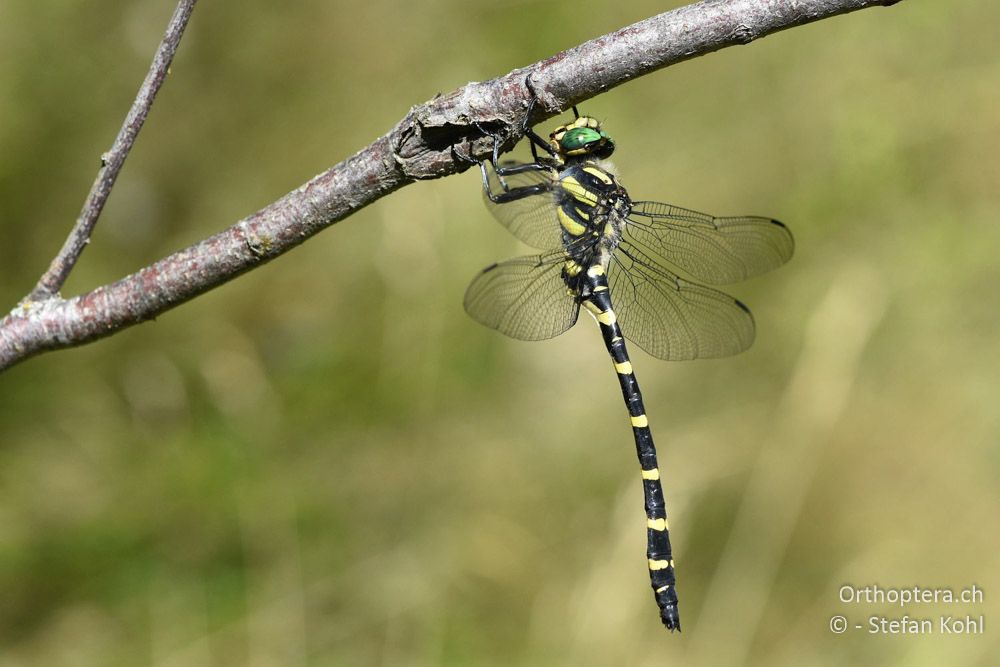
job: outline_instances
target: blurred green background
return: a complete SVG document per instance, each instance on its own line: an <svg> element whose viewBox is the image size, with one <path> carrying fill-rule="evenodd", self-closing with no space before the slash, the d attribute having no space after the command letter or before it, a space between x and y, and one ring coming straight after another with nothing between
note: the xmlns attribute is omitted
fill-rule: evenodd
<svg viewBox="0 0 1000 667"><path fill-rule="evenodd" d="M797 236L797 255L786 268L729 290L752 306L759 326L756 345L737 359L669 364L632 350L664 469L678 567L684 633L671 636L660 627L646 577L641 489L625 409L596 327L586 323L552 342L513 342L468 320L461 307L463 290L478 268L524 250L485 213L475 172L407 187L327 231L290 254L151 322L89 346L34 358L0 376L0 665L452 665L987 664L999 654L1000 322L1000 96L997 4L904 2L798 28L648 75L585 104L619 142L615 162L632 194L720 214L759 213L784 219ZM398 121L410 106L474 80L488 79L682 3L592 1L275 2L199 3L171 74L65 295L86 292L230 225L371 142ZM27 293L62 242L145 71L173 7L170 2L0 0L0 301L6 311ZM844 586L983 588L983 603L897 606L840 602ZM832 634L829 618L907 615L936 619L932 637ZM940 614L985 616L986 636L941 636L935 627ZM566 388L590 387L594 401L566 401Z"/></svg>

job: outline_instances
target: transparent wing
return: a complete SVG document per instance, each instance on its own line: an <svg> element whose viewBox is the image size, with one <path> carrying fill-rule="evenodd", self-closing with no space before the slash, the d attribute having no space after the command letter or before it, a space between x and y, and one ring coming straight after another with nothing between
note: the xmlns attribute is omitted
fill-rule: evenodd
<svg viewBox="0 0 1000 667"><path fill-rule="evenodd" d="M555 185L548 171L531 171L503 177L509 188L514 189L521 187L542 185L550 190L545 192L503 203L492 202L484 191L483 195L486 206L495 218L515 236L527 245L545 250L562 246L561 230L557 216L554 191ZM491 188L494 193L501 193L503 189L495 172L491 170L490 175ZM518 163L503 162L504 167Z"/></svg>
<svg viewBox="0 0 1000 667"><path fill-rule="evenodd" d="M524 256L486 267L472 282L465 293L464 305L467 312L475 320L508 336L523 340L541 340L554 337L569 329L578 319L579 305L569 293L561 274L566 253L560 251L538 256Z"/></svg>
<svg viewBox="0 0 1000 667"><path fill-rule="evenodd" d="M753 318L746 306L734 298L716 290L686 281L664 268L641 249L624 240L614 255L609 271L611 295L624 336L655 357L667 360L684 360L730 356L748 348L753 342L755 330Z"/></svg>
<svg viewBox="0 0 1000 667"><path fill-rule="evenodd" d="M794 240L788 229L780 222L772 219L752 216L734 217L717 217L658 202L642 201L633 203L629 220L625 227L625 235L637 246L650 255L681 269L697 279L712 284L730 284L775 269L789 260L794 252Z"/></svg>

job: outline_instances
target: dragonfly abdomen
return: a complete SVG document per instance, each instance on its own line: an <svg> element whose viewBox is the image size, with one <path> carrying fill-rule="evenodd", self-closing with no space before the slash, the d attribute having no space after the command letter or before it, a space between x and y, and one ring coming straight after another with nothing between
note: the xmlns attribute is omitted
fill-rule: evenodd
<svg viewBox="0 0 1000 667"><path fill-rule="evenodd" d="M676 591L674 566L664 499L655 448L641 393L613 306L605 269L599 262L590 266L585 273L587 286L583 304L599 323L604 341L618 378L633 430L643 483L644 504L647 521L647 563L650 579L663 624L670 630L680 630L680 624Z"/></svg>

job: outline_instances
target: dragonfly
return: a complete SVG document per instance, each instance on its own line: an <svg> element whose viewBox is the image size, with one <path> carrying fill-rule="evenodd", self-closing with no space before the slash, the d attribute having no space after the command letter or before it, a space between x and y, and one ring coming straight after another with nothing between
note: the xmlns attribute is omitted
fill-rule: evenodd
<svg viewBox="0 0 1000 667"><path fill-rule="evenodd" d="M480 161L484 198L491 214L519 240L542 252L489 265L474 278L464 295L464 308L475 321L519 340L544 340L560 335L576 323L582 308L597 321L627 408L641 471L647 530L647 563L650 581L663 625L672 631L681 629L674 559L657 455L644 403L625 342L632 342L654 357L669 360L726 357L746 350L755 338L755 324L749 308L737 299L706 285L727 285L773 270L791 259L795 245L789 229L776 219L753 216L718 217L660 202L633 200L605 159L615 151L615 143L594 117L581 116L573 106L574 120L555 129L546 141L525 123L522 132L529 139L534 162L500 162L501 135L495 133L492 158Z"/></svg>

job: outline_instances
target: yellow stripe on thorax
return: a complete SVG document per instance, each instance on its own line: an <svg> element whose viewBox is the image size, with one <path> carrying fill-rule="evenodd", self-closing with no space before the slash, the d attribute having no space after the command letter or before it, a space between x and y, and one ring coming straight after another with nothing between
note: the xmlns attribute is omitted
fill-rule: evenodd
<svg viewBox="0 0 1000 667"><path fill-rule="evenodd" d="M571 176L566 176L559 181L562 188L578 201L586 206L591 207L596 205L598 201L595 194L580 184L578 180Z"/></svg>
<svg viewBox="0 0 1000 667"><path fill-rule="evenodd" d="M604 184L609 185L613 182L610 176L605 171L593 166L583 166L583 171L601 180Z"/></svg>
<svg viewBox="0 0 1000 667"><path fill-rule="evenodd" d="M587 230L586 226L568 214L566 212L562 207L557 207L557 216L560 224L571 236L582 236Z"/></svg>

